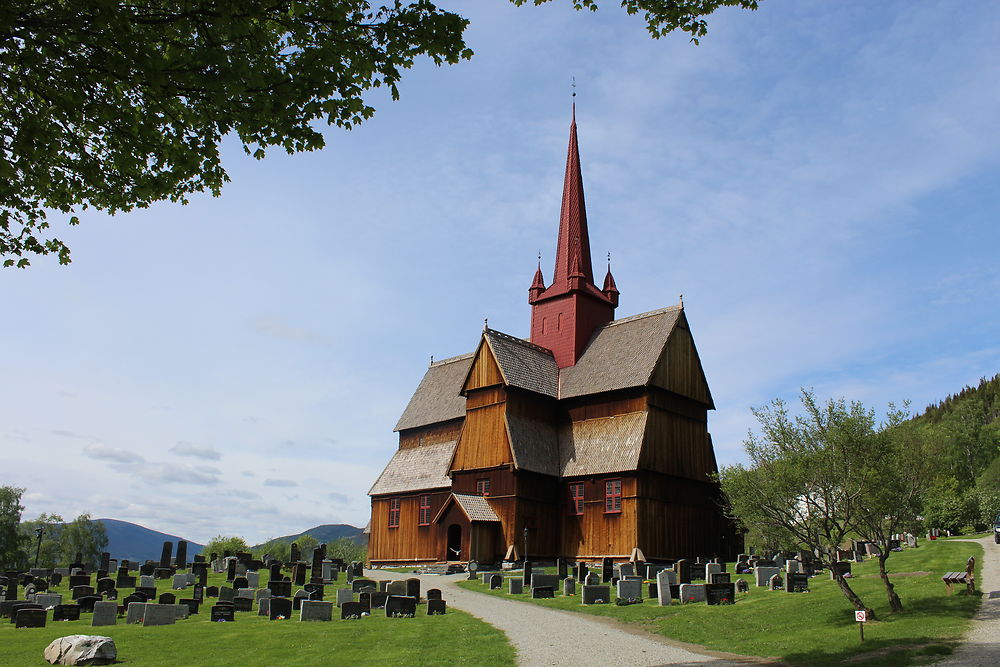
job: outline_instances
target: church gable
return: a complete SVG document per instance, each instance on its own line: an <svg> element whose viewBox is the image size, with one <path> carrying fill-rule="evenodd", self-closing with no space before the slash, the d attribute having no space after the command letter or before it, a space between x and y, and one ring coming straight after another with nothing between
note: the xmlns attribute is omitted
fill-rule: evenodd
<svg viewBox="0 0 1000 667"><path fill-rule="evenodd" d="M461 392L464 380L472 362L472 353L431 363L425 374L396 425L394 431L401 431L459 418L465 416L465 398Z"/></svg>
<svg viewBox="0 0 1000 667"><path fill-rule="evenodd" d="M651 375L649 384L692 399L714 410L714 404L685 314L681 311L673 330L659 358Z"/></svg>

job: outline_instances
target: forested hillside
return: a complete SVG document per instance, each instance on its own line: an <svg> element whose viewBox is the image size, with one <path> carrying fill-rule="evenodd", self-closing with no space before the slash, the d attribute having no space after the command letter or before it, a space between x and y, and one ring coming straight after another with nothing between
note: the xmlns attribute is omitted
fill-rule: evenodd
<svg viewBox="0 0 1000 667"><path fill-rule="evenodd" d="M982 529L990 525L1000 509L1000 374L990 379L984 379L975 387L968 387L936 404L927 407L924 413L915 418L926 438L926 450L932 459L935 478L933 486L924 499L924 514L927 525L949 530L966 532L973 528Z"/></svg>

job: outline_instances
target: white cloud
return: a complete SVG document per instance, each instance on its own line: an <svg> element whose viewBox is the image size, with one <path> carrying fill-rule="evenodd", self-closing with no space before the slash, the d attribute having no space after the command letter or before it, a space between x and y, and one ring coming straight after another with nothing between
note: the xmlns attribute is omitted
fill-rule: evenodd
<svg viewBox="0 0 1000 667"><path fill-rule="evenodd" d="M140 463L146 459L133 451L113 448L100 443L91 443L83 448L84 453L91 459L101 460L127 464Z"/></svg>
<svg viewBox="0 0 1000 667"><path fill-rule="evenodd" d="M210 446L199 445L182 441L173 446L169 451L175 455L199 458L207 460L219 460L221 457L220 453Z"/></svg>

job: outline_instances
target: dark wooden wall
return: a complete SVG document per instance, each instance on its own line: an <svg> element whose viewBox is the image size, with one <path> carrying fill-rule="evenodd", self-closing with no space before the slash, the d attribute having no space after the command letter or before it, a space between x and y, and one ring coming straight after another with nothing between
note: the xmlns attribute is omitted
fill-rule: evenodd
<svg viewBox="0 0 1000 667"><path fill-rule="evenodd" d="M451 494L449 490L437 490L428 492L372 498L372 514L368 553L369 562L376 563L382 561L437 561L443 558L445 537L440 533L438 525L432 522L430 526L418 526L419 496L428 493L431 497L431 521ZM399 526L395 528L388 528L389 506L390 498L399 498L401 502Z"/></svg>

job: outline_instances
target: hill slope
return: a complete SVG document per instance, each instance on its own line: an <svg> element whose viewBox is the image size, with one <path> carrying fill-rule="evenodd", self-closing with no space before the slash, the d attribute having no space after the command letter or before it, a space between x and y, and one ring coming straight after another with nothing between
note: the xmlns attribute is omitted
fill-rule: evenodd
<svg viewBox="0 0 1000 667"><path fill-rule="evenodd" d="M346 538L351 540L358 544L365 544L366 540L366 536L362 533L362 529L352 526L344 524L326 524L314 527L297 534L278 537L268 541L278 541L291 543L300 537L307 534L313 536L321 543L330 543L342 538ZM252 548L263 546L262 544Z"/></svg>
<svg viewBox="0 0 1000 667"><path fill-rule="evenodd" d="M164 541L171 541L174 545L173 555L176 555L176 546L178 541L184 538L149 529L134 523L113 519L95 519L104 525L108 540L108 551L113 558L140 561L151 559L159 559ZM189 560L195 555L200 553L204 545L193 542L189 540L187 554Z"/></svg>

